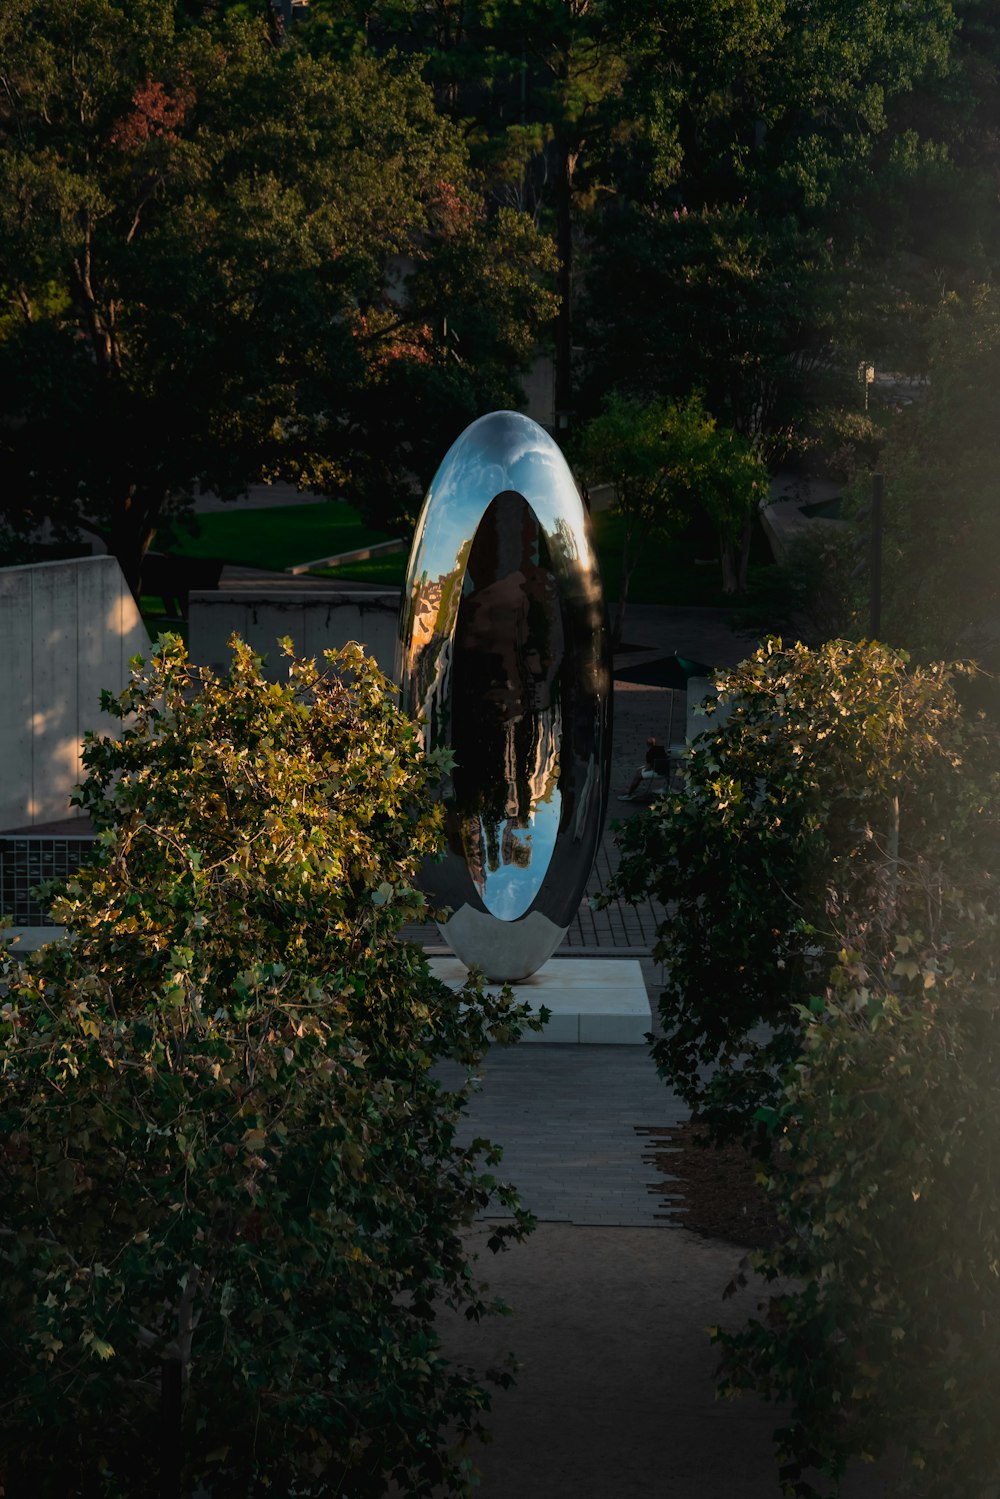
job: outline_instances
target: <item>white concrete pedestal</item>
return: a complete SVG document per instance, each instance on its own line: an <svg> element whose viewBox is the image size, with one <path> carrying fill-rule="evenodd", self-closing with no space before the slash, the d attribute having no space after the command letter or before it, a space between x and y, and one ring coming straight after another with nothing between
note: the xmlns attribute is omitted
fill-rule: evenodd
<svg viewBox="0 0 1000 1499"><path fill-rule="evenodd" d="M551 1011L551 1018L542 1032L524 1031L521 1044L538 1042L584 1044L643 1044L651 1025L651 1012L639 961L632 959L552 958L529 978L511 986L519 1002L527 1001L536 1014L543 1004ZM455 990L465 982L467 971L463 963L455 957L433 957L429 961L432 973ZM488 983L487 989L494 993L502 986Z"/></svg>

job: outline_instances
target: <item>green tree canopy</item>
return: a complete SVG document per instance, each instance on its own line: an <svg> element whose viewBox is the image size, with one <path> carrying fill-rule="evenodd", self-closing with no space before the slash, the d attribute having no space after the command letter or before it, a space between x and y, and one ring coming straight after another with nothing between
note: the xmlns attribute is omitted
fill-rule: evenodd
<svg viewBox="0 0 1000 1499"><path fill-rule="evenodd" d="M751 525L758 505L767 490L767 471L744 440L731 430L719 428L696 395L683 402L645 400L637 396L612 395L603 411L587 425L577 446L578 464L589 481L609 481L615 487L615 506L625 521L622 580L613 638L621 640L630 580L639 557L653 536L667 537L699 513L708 518L719 542L725 592L734 592L745 587Z"/></svg>
<svg viewBox="0 0 1000 1499"><path fill-rule="evenodd" d="M651 37L628 87L635 112L647 122L620 169L621 193L591 225L593 263L588 272L583 341L588 350L586 406L593 410L607 384L667 397L699 387L718 418L755 440L766 457L789 447L809 406L840 394L844 368L853 374L858 340L881 340L869 356L886 346L888 323L913 290L902 285L900 253L913 248L902 222L887 221L880 196L883 179L891 179L894 202L915 191L929 161L941 157L930 118L923 124L903 112L917 89L944 88L956 23L948 0L938 0L916 12L891 0L822 0L818 5L789 0L711 5L674 0Z"/></svg>
<svg viewBox="0 0 1000 1499"><path fill-rule="evenodd" d="M513 213L486 218L459 135L438 113L414 66L362 56L343 63L294 42L277 45L264 24L169 0L60 0L43 8L17 0L0 17L6 84L0 109L0 280L6 307L0 329L0 480L22 527L47 517L67 528L81 523L105 536L134 588L156 520L200 486L234 496L252 479L280 473L317 486L353 485L356 498L407 492L428 429L449 440L471 405L505 393L548 304L539 277L546 255L530 224ZM369 416L401 383L407 394L391 480L370 469ZM442 336L442 319L468 311L459 367ZM414 393L426 371L429 393Z"/></svg>

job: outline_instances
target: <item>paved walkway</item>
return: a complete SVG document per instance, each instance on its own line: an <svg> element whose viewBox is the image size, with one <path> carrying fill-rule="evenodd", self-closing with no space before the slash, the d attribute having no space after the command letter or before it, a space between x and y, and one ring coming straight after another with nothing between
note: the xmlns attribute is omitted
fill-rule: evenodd
<svg viewBox="0 0 1000 1499"><path fill-rule="evenodd" d="M646 1048L549 1045L493 1049L462 1125L462 1140L485 1136L504 1148L498 1174L514 1183L540 1225L526 1242L495 1258L487 1249L490 1222L476 1223L467 1240L491 1289L513 1307L513 1317L472 1324L446 1313L440 1321L445 1351L458 1362L483 1370L513 1351L521 1365L515 1388L494 1395L490 1446L469 1453L481 1475L477 1499L780 1499L771 1435L785 1413L750 1396L731 1405L715 1399L716 1354L705 1331L710 1323L738 1326L755 1313L765 1289L753 1284L729 1301L722 1294L739 1266L740 1250L686 1231L667 1181L650 1162L647 1129L675 1125L687 1116L682 1104L657 1076ZM616 667L637 665L675 652L718 665L734 664L752 647L732 634L717 611L630 609L627 634L635 649L616 658ZM660 912L654 904L591 913L585 901L560 953L570 962L574 953L639 958L652 1006L654 1033L660 969L649 954ZM626 785L652 731L665 741L671 704L666 690L617 682L613 791ZM588 895L604 888L617 861L613 824L638 809L613 800ZM859 1466L843 1481L838 1499L885 1499L885 1485L877 1473ZM436 929L416 929L413 935L440 944Z"/></svg>
<svg viewBox="0 0 1000 1499"><path fill-rule="evenodd" d="M671 1223L669 1184L648 1161L650 1141L642 1131L675 1125L687 1117L687 1109L657 1076L645 1047L545 1045L493 1049L487 1060L481 1086L465 1116L460 1136L465 1144L480 1136L501 1143L504 1154L498 1175L517 1186L522 1203L541 1221L586 1226L652 1227ZM507 1216L498 1208L483 1216ZM447 1081L450 1072L440 1068L440 1075Z"/></svg>

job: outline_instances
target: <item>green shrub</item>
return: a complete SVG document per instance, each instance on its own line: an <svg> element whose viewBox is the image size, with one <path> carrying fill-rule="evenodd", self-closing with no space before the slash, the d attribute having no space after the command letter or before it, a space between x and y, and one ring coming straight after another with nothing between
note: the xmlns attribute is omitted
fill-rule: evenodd
<svg viewBox="0 0 1000 1499"><path fill-rule="evenodd" d="M1000 1434L994 1413L1000 1370L1000 943L1000 762L995 735L959 698L971 672L939 665L918 669L880 644L829 643L814 652L773 641L718 682L734 708L729 722L695 741L683 789L627 828L619 886L670 902L657 949L667 968L661 1010L667 1034L653 1046L657 1064L719 1140L735 1136L751 1141L787 1234L753 1264L776 1287L759 1316L734 1333L718 1333L723 1391L754 1390L791 1408L777 1439L783 1492L805 1498L835 1487L850 1460L895 1450L902 1462L901 1493L933 1499L977 1499L1000 1472Z"/></svg>
<svg viewBox="0 0 1000 1499"><path fill-rule="evenodd" d="M355 646L329 657L326 668L292 658L287 683L267 684L248 648L237 641L227 681L189 665L178 640L166 636L117 701L121 735L89 743L80 802L101 829L98 860L67 883L53 910L70 937L6 967L7 997L0 1015L0 1246L6 1287L0 1311L1 1477L7 1494L141 1496L160 1492L160 1461L182 1453L182 1492L383 1495L391 1477L409 1494L465 1492L468 1463L460 1449L490 1402L476 1376L442 1359L434 1314L445 1304L476 1318L493 1309L459 1234L490 1195L498 1152L483 1141L461 1148L454 1137L469 1085L448 1091L430 1070L440 1057L475 1065L492 1029L501 1040L517 1036L524 1011L470 988L456 996L430 977L422 952L395 939L402 922L426 914L413 882L419 860L439 847L442 825L432 792L443 765L422 754L414 727L394 709L392 688ZM184 1393L178 1427L159 1445L161 1375L178 1367ZM531 1226L520 1209L492 1245Z"/></svg>
<svg viewBox="0 0 1000 1499"><path fill-rule="evenodd" d="M763 1113L775 1146L768 1181L789 1234L778 1246L756 1257L758 1271L784 1287L767 1302L767 1314L733 1334L719 1334L726 1392L749 1389L791 1404L789 1423L777 1433L785 1492L799 1496L828 1492L809 1467L839 1480L849 1459L896 1449L900 1492L912 1499L981 1499L1000 1474L1000 1433L995 1418L1000 1368L1000 1019L997 988L998 916L997 870L966 870L966 889L954 884L955 864L948 870L919 863L898 876L893 931L860 930L856 918L844 923L858 946L844 949L824 997L804 1017L803 1046L776 1107Z"/></svg>
<svg viewBox="0 0 1000 1499"><path fill-rule="evenodd" d="M801 1025L798 1009L822 986L840 944L834 913L844 907L872 908L886 860L933 850L963 816L966 762L983 754L974 730L963 716L951 671L942 665L911 669L905 656L877 643L829 642L816 650L771 639L739 667L716 675L720 704L732 703L730 720L713 729L714 704L707 703L709 731L696 740L685 763L682 789L625 825L620 836L622 858L613 893L635 898L654 893L667 909L655 952L664 964L665 986L658 1003L665 1033L652 1047L658 1069L717 1138L753 1138L757 1108L775 1101L784 1069L799 1052Z"/></svg>

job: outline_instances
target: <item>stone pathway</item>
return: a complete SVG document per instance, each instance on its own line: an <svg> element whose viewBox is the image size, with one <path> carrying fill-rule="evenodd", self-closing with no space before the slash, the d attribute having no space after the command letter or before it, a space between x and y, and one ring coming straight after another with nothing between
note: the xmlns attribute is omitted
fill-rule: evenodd
<svg viewBox="0 0 1000 1499"><path fill-rule="evenodd" d="M687 1117L687 1108L659 1079L645 1047L546 1045L491 1050L480 1087L464 1116L459 1136L464 1144L482 1136L503 1145L503 1160L496 1174L516 1184L522 1204L541 1221L588 1226L650 1227L670 1225L669 1200L649 1191L649 1185L663 1179L647 1161L651 1143L640 1131L677 1125ZM443 1066L437 1072L444 1082L458 1081L459 1072ZM498 1205L483 1217L509 1217Z"/></svg>

